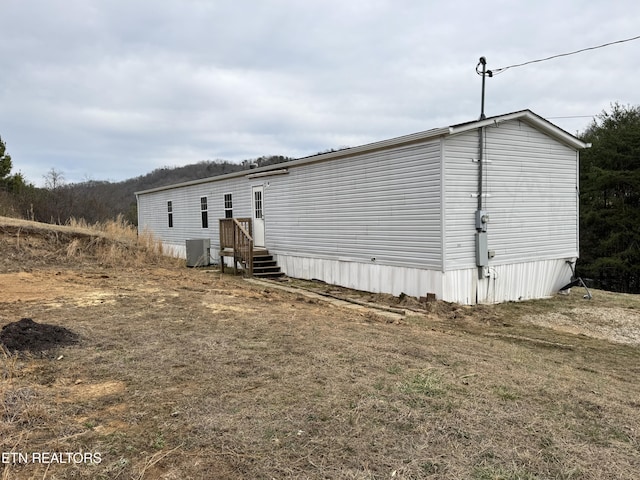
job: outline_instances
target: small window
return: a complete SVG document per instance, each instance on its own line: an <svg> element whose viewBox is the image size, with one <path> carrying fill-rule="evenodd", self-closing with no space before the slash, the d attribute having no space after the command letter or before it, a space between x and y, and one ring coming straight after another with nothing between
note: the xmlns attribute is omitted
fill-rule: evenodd
<svg viewBox="0 0 640 480"><path fill-rule="evenodd" d="M172 201L168 201L167 203L168 221L168 227L171 228L173 227L173 218Z"/></svg>
<svg viewBox="0 0 640 480"><path fill-rule="evenodd" d="M224 204L225 218L233 218L233 215L232 194L230 193L226 194L224 194Z"/></svg>
<svg viewBox="0 0 640 480"><path fill-rule="evenodd" d="M256 219L262 219L263 217L262 193L262 191L258 190L254 190L254 210L255 208L254 217Z"/></svg>
<svg viewBox="0 0 640 480"><path fill-rule="evenodd" d="M200 201L201 209L202 224L202 228L208 228L208 214L207 197L201 197Z"/></svg>

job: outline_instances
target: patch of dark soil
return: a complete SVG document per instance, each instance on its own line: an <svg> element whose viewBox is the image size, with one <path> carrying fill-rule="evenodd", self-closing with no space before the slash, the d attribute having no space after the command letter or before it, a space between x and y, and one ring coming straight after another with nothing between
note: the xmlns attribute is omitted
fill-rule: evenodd
<svg viewBox="0 0 640 480"><path fill-rule="evenodd" d="M21 320L5 325L0 332L0 342L9 352L20 352L41 353L55 348L61 346L71 345L78 342L78 335L75 333L63 327L52 325L38 323L29 318L22 318Z"/></svg>

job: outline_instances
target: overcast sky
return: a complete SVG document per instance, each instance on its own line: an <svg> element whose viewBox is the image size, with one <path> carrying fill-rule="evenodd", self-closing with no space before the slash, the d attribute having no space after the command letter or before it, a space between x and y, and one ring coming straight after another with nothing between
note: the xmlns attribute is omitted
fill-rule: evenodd
<svg viewBox="0 0 640 480"><path fill-rule="evenodd" d="M178 166L205 160L240 161L265 155L305 156L329 149L353 146L476 119L480 113L481 78L474 71L480 55L487 58L489 70L640 35L640 3L636 0L529 1L339 0L0 0L0 134L13 160L14 172L21 171L31 183L42 185L44 176L52 167L63 173L66 181L101 180L117 181L141 175L163 166ZM486 111L488 116L529 108L573 134L589 125L590 118L550 118L596 115L614 103L640 105L640 40L634 41L513 69L487 80Z"/></svg>

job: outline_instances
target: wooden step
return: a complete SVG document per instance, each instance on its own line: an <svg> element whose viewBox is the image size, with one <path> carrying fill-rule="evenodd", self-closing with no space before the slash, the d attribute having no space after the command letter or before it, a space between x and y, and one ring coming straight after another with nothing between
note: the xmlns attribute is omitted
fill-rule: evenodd
<svg viewBox="0 0 640 480"><path fill-rule="evenodd" d="M283 273L271 254L269 254L267 250L263 250L259 251L254 251L253 260L253 275L256 277L270 277L270 278L283 276Z"/></svg>
<svg viewBox="0 0 640 480"><path fill-rule="evenodd" d="M273 256L267 251L269 250L262 248L254 249L253 255L253 275L256 277L271 277L269 278L279 277L284 275ZM233 256L234 254L233 249L227 249L229 248L219 251L221 256Z"/></svg>
<svg viewBox="0 0 640 480"><path fill-rule="evenodd" d="M262 268L267 267L276 267L277 265L276 261L274 260L255 260L255 258L253 264L254 268L258 267Z"/></svg>
<svg viewBox="0 0 640 480"><path fill-rule="evenodd" d="M253 275L254 273L254 277L261 278L276 278L284 276L284 274L278 267L278 271L271 271L267 272L261 271L255 271L254 269Z"/></svg>

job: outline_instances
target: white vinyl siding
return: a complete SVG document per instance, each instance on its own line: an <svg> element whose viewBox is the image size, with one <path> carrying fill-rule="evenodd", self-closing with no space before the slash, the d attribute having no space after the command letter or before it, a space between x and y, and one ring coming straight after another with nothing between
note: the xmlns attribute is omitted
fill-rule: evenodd
<svg viewBox="0 0 640 480"><path fill-rule="evenodd" d="M166 244L170 246L184 247L186 239L210 238L212 243L212 248L219 243L219 218L225 218L224 193L232 193L234 202L234 213L236 217L249 217L251 213L250 190L244 177L225 180L225 182L211 182L150 192L139 196L139 231L147 229ZM202 211L200 206L202 197L207 197L208 229L202 229ZM173 228L168 228L167 215L167 199L171 199L173 215Z"/></svg>
<svg viewBox="0 0 640 480"><path fill-rule="evenodd" d="M494 265L526 261L577 256L577 158L575 149L564 145L518 119L486 128L484 179L484 209L489 213L488 236L489 249L495 251L495 258L489 262ZM475 266L475 224L474 213L477 208L478 176L478 163L471 160L478 158L478 132L467 132L448 139L446 149L446 220L447 270Z"/></svg>
<svg viewBox="0 0 640 480"><path fill-rule="evenodd" d="M291 167L288 174L253 179L238 177L147 193L139 197L141 228L148 227L165 243L181 246L187 238L202 238L201 220L190 206L202 196L220 201L209 201L209 224L208 235L214 246L219 243L218 218L225 218L225 195L232 195L234 217L251 217L252 186L264 186L264 211L266 247L274 254L284 254L401 266L441 268L442 254L441 229L441 167L441 141L437 139L430 142L403 146L346 157ZM169 196L173 199L174 229L169 229L153 219L157 202L165 201Z"/></svg>
<svg viewBox="0 0 640 480"><path fill-rule="evenodd" d="M265 185L265 225L267 246L274 254L306 256L391 265L441 268L440 140L430 142L405 146L291 168L289 174L270 178Z"/></svg>
<svg viewBox="0 0 640 480"><path fill-rule="evenodd" d="M551 139L523 122L513 121L487 130L487 158L492 162L488 165L486 188L490 195L486 201L486 209L492 218L488 230L489 248L497 254L491 263L498 264L536 260L578 257L577 237L578 201L576 165L577 161L575 150Z"/></svg>
<svg viewBox="0 0 640 480"><path fill-rule="evenodd" d="M453 270L475 266L475 213L477 209L478 173L478 163L473 161L478 158L478 136L475 130L454 136L446 139L444 149L445 161L445 183L444 187L445 195L445 248L447 255L445 262L447 270Z"/></svg>
<svg viewBox="0 0 640 480"><path fill-rule="evenodd" d="M471 122L290 162L272 170L262 168L138 193L139 229L147 229L178 254L184 254L185 239L209 237L213 250L219 245L219 221L232 213L235 218L251 217L254 187L261 187L265 246L274 255L285 273L297 278L316 278L348 287L397 294L401 292L418 296L430 292L447 301L468 303L516 300L550 295L569 280L571 273L566 261L578 256L578 152L585 144L530 112L522 111L479 122ZM489 215L488 248L496 253L489 262L488 277L479 278L475 255L475 215L478 205L478 124L485 125L483 208ZM206 196L209 229L202 229L202 209L196 207ZM168 228L168 200L172 204L173 228Z"/></svg>

